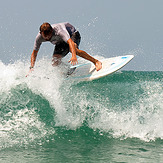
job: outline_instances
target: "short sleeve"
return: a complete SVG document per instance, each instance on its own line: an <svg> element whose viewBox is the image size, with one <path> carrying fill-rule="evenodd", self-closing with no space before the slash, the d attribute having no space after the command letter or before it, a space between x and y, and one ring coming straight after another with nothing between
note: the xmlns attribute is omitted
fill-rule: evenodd
<svg viewBox="0 0 163 163"><path fill-rule="evenodd" d="M38 51L39 50L41 45L43 41L42 40L41 34L39 33L36 37L34 43L34 45L33 50L34 50Z"/></svg>
<svg viewBox="0 0 163 163"><path fill-rule="evenodd" d="M70 38L70 34L68 32L64 23L60 23L62 24L59 24L58 28L59 27L58 33L63 40L64 41L67 43L67 42Z"/></svg>

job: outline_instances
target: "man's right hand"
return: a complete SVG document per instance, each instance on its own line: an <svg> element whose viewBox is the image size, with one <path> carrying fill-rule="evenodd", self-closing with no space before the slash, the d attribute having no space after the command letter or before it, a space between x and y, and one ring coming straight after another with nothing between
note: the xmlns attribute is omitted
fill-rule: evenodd
<svg viewBox="0 0 163 163"><path fill-rule="evenodd" d="M34 72L34 68L30 68L30 69L26 76L24 77L28 77L30 74L30 72L31 74L33 70Z"/></svg>

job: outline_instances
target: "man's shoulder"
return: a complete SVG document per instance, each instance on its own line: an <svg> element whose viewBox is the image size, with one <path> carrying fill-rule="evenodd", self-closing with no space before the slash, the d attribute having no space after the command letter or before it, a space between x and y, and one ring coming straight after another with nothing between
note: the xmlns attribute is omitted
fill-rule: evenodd
<svg viewBox="0 0 163 163"><path fill-rule="evenodd" d="M38 34L37 33L36 38L41 38L41 35L39 31Z"/></svg>
<svg viewBox="0 0 163 163"><path fill-rule="evenodd" d="M36 39L34 40L39 41L44 41L43 37L41 36L40 32L36 35Z"/></svg>

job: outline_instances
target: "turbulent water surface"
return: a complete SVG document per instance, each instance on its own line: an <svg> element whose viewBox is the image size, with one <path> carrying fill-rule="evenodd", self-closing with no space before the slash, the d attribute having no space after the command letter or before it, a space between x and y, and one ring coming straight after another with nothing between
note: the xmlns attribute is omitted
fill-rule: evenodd
<svg viewBox="0 0 163 163"><path fill-rule="evenodd" d="M1 74L0 75L0 162L8 163L9 162L163 162L163 72L120 71L101 79L88 82L84 82L65 80L62 76L62 70L52 67L46 59L42 59L38 64L39 65L31 75L26 78L25 75L28 68L21 61L14 64L5 65L0 61Z"/></svg>

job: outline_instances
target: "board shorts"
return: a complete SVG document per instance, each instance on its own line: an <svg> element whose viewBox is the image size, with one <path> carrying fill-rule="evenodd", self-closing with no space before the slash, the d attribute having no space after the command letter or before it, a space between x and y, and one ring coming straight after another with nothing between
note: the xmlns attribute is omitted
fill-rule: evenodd
<svg viewBox="0 0 163 163"><path fill-rule="evenodd" d="M56 54L59 55L57 54L61 55L62 58L66 56L70 51L69 48L69 44L65 43L67 42L62 42L57 44L56 44L53 54L54 55ZM71 38L77 45L78 46L79 46L81 38L80 33L77 31L73 33L71 37Z"/></svg>

